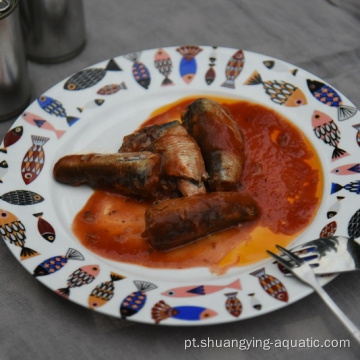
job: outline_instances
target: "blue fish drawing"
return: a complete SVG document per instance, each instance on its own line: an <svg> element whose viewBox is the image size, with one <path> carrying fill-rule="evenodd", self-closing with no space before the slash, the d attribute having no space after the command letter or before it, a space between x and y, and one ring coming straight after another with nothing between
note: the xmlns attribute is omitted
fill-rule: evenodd
<svg viewBox="0 0 360 360"><path fill-rule="evenodd" d="M35 269L33 275L36 277L50 275L56 272L61 269L67 264L68 260L78 260L83 261L84 259L83 255L79 251L72 248L69 248L66 255L61 255L52 257L47 259L38 265Z"/></svg>
<svg viewBox="0 0 360 360"><path fill-rule="evenodd" d="M351 182L345 185L341 185L337 183L332 183L331 188L331 194L333 194L343 189L344 189L353 193L360 194L360 180L355 180L357 181Z"/></svg>
<svg viewBox="0 0 360 360"><path fill-rule="evenodd" d="M150 73L147 67L139 60L142 53L138 52L134 52L136 53L131 53L124 56L128 60L133 62L132 71L133 76L137 83L141 86L146 89L148 89L149 85L150 85L151 77Z"/></svg>
<svg viewBox="0 0 360 360"><path fill-rule="evenodd" d="M178 306L172 307L166 303L162 299L153 306L151 314L156 324L161 323L159 322L168 318L174 318L180 320L191 321L195 321L204 320L212 317L217 316L217 312L208 308L203 307L199 306L190 306L186 305L184 306Z"/></svg>
<svg viewBox="0 0 360 360"><path fill-rule="evenodd" d="M65 118L69 126L71 126L80 119L78 117L68 116L61 102L57 100L47 96L42 95L37 99L38 103L43 110L50 114L58 117Z"/></svg>
<svg viewBox="0 0 360 360"><path fill-rule="evenodd" d="M320 81L316 80L307 79L307 84L309 89L311 93L315 98L317 100L323 104L327 105L331 107L335 107L338 108L338 117L340 121L346 120L350 118L356 114L357 108L352 106L344 105L341 96L330 86Z"/></svg>
<svg viewBox="0 0 360 360"><path fill-rule="evenodd" d="M128 295L122 302L120 306L120 313L122 318L124 319L137 313L143 308L146 302L147 298L146 292L157 288L157 286L152 283L144 281L140 281L136 280L134 283L137 289L137 290Z"/></svg>

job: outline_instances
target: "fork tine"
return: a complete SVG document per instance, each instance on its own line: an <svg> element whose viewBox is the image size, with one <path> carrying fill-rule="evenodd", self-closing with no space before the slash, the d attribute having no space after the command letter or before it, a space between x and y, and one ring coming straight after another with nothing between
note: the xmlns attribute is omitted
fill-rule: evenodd
<svg viewBox="0 0 360 360"><path fill-rule="evenodd" d="M272 256L275 260L286 268L286 269L290 270L292 269L292 265L291 267L290 263L280 256L268 250L266 250L268 254Z"/></svg>
<svg viewBox="0 0 360 360"><path fill-rule="evenodd" d="M299 266L304 263L304 260L303 260L299 257L290 251L286 249L279 245L277 245L275 246L292 260Z"/></svg>

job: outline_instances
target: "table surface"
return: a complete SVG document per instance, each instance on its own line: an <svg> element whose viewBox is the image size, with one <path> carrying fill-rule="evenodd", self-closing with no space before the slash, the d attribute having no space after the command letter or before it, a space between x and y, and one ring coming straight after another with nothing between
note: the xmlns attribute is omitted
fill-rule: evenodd
<svg viewBox="0 0 360 360"><path fill-rule="evenodd" d="M4 242L0 242L0 360L47 359L85 360L130 358L137 359L238 359L261 359L265 356L276 359L301 359L305 358L328 359L358 359L360 348L315 293L276 312L246 320L213 326L193 327L173 327L149 325L127 322L90 311L60 297L47 289L23 269L9 251ZM77 57L59 64L45 65L28 62L32 88L32 100L71 74L100 61L139 50L178 45L215 45L249 50L284 60L317 75L338 89L360 108L360 4L354 5L358 0L306 0L296 1L266 0L183 0L179 2L164 0L133 0L111 1L85 0L84 5L87 33L87 46ZM326 291L360 328L360 312L357 304L360 297L360 276L355 272L341 275L325 286ZM312 344L316 340L322 342L327 339L338 341L350 338L351 347L315 348ZM213 340L208 348L199 347L185 350L185 340ZM233 339L247 341L250 349L227 348L219 345ZM1 139L11 127L15 119L0 123ZM263 346L267 339L282 341L282 348ZM294 347L299 340L308 340L305 347Z"/></svg>

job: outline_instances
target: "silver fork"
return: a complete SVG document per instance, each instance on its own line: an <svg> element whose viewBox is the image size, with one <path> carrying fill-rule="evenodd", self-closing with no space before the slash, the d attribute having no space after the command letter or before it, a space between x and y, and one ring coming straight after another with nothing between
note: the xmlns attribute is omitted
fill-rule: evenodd
<svg viewBox="0 0 360 360"><path fill-rule="evenodd" d="M286 260L282 257L271 252L272 251L267 251L270 255L291 272L299 279L313 288L343 324L349 331L357 341L360 345L360 331L355 325L343 312L336 304L326 292L319 283L314 272L308 263L299 257L295 254L284 248L278 245L276 245L277 248L291 260L291 261Z"/></svg>

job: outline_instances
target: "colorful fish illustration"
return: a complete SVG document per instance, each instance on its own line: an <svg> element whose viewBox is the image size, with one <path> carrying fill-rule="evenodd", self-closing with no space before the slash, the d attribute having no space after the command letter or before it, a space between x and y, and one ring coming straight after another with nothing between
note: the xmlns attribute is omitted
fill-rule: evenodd
<svg viewBox="0 0 360 360"><path fill-rule="evenodd" d="M250 301L253 308L259 311L261 310L262 306L260 302L255 295L255 293L251 293L247 295L250 297Z"/></svg>
<svg viewBox="0 0 360 360"><path fill-rule="evenodd" d="M338 145L341 138L340 130L332 118L326 114L317 110L315 110L312 115L312 124L315 135L325 143L335 148L332 154L332 161L336 160L349 155L346 151L339 148Z"/></svg>
<svg viewBox="0 0 360 360"><path fill-rule="evenodd" d="M163 86L174 85L173 81L169 78L170 73L171 74L173 66L172 60L170 56L164 49L160 48L156 51L156 52L154 56L154 63L157 70L164 76L164 80L162 81L161 86Z"/></svg>
<svg viewBox="0 0 360 360"><path fill-rule="evenodd" d="M120 306L120 313L122 318L124 319L137 313L142 309L145 304L147 297L146 292L150 291L158 287L152 283L144 281L140 281L136 280L134 283L137 289L137 290L128 295L122 302Z"/></svg>
<svg viewBox="0 0 360 360"><path fill-rule="evenodd" d="M0 148L0 152L7 153L7 148L12 145L14 144L22 137L23 133L23 128L22 126L18 126L8 131L4 138L3 143L4 147Z"/></svg>
<svg viewBox="0 0 360 360"><path fill-rule="evenodd" d="M275 277L271 275L266 274L265 269L264 267L251 273L249 274L258 278L259 281L262 288L271 296L275 299L285 302L287 302L289 298L288 293L285 287L280 280L279 280Z"/></svg>
<svg viewBox="0 0 360 360"><path fill-rule="evenodd" d="M205 76L205 80L207 84L207 85L211 85L215 79L216 77L216 73L214 69L216 60L217 58L216 49L218 48L215 46L213 46L213 49L210 54L209 59L209 68L206 73Z"/></svg>
<svg viewBox="0 0 360 360"><path fill-rule="evenodd" d="M244 66L245 62L245 58L243 50L238 50L238 51L234 53L228 62L225 71L226 80L225 81L222 85L224 87L235 89L235 80L240 74Z"/></svg>
<svg viewBox="0 0 360 360"><path fill-rule="evenodd" d="M25 227L21 221L12 213L2 209L0 209L0 235L3 240L8 242L12 245L17 246L21 248L20 259L25 260L40 254L38 252L29 248L25 247L26 239L26 231Z"/></svg>
<svg viewBox="0 0 360 360"><path fill-rule="evenodd" d="M86 110L89 110L97 108L102 105L106 101L103 99L93 99L89 101L85 104L85 105L81 107L77 107L77 110L81 113Z"/></svg>
<svg viewBox="0 0 360 360"><path fill-rule="evenodd" d="M340 201L344 199L344 197L342 196L338 196L336 201L332 204L327 213L327 218L331 218L333 217L339 212L341 205Z"/></svg>
<svg viewBox="0 0 360 360"><path fill-rule="evenodd" d="M57 293L65 298L69 298L70 293L70 289L81 286L89 284L97 277L100 271L100 265L88 265L79 268L72 273L68 279L67 286L63 288L59 288L56 292Z"/></svg>
<svg viewBox="0 0 360 360"><path fill-rule="evenodd" d="M110 276L110 280L102 283L95 287L89 296L88 303L89 308L92 309L98 308L104 305L113 298L114 294L114 282L119 281L125 279L125 277L121 275L111 272Z"/></svg>
<svg viewBox="0 0 360 360"><path fill-rule="evenodd" d="M359 147L360 145L360 124L355 124L354 126L353 124L353 129L354 127L357 131L356 137L356 141Z"/></svg>
<svg viewBox="0 0 360 360"><path fill-rule="evenodd" d="M3 180L2 179L8 171L8 164L6 160L4 160L0 162L0 183L3 183Z"/></svg>
<svg viewBox="0 0 360 360"><path fill-rule="evenodd" d="M68 260L76 260L83 261L84 259L83 255L77 250L72 248L69 248L65 255L60 255L49 258L44 261L37 266L34 270L33 274L35 277L44 276L50 275L60 270L67 264Z"/></svg>
<svg viewBox="0 0 360 360"><path fill-rule="evenodd" d="M270 70L272 70L278 72L289 72L289 70L291 74L295 76L297 73L298 69L290 69L288 65L285 63L281 61L270 60L266 60L262 63Z"/></svg>
<svg viewBox="0 0 360 360"><path fill-rule="evenodd" d="M124 57L129 60L133 62L132 71L133 76L137 83L141 86L147 90L149 86L151 81L151 76L149 71L147 67L139 60L141 55L141 52L136 52L125 55Z"/></svg>
<svg viewBox="0 0 360 360"><path fill-rule="evenodd" d="M320 233L320 238L324 238L333 236L335 233L337 229L337 225L336 221L332 221L323 228Z"/></svg>
<svg viewBox="0 0 360 360"><path fill-rule="evenodd" d="M348 235L353 238L359 238L360 236L360 209L355 212L355 213L351 218L348 224Z"/></svg>
<svg viewBox="0 0 360 360"><path fill-rule="evenodd" d="M306 98L302 90L291 84L287 82L281 80L267 81L263 81L261 76L258 71L255 70L252 74L247 80L244 84L247 85L257 85L262 84L264 89L266 93L274 103L290 107L296 107L307 104Z"/></svg>
<svg viewBox="0 0 360 360"><path fill-rule="evenodd" d="M38 220L37 226L40 234L43 238L51 243L55 241L56 236L55 231L53 227L49 222L42 218L43 214L41 211L40 213L36 213L32 215L39 219Z"/></svg>
<svg viewBox="0 0 360 360"><path fill-rule="evenodd" d="M180 68L179 66L180 75L186 84L189 84L194 78L197 72L197 63L195 58L197 54L199 54L203 49L198 46L182 46L176 49L182 56L182 58L180 62Z"/></svg>
<svg viewBox="0 0 360 360"><path fill-rule="evenodd" d="M34 192L25 190L14 190L9 192L8 192L0 196L0 199L10 204L15 205L32 205L40 203L45 199L40 195Z"/></svg>
<svg viewBox="0 0 360 360"><path fill-rule="evenodd" d="M241 284L239 278L238 280L233 281L229 284L223 285L207 285L185 286L179 287L168 290L162 293L162 295L172 297L188 297L201 296L208 295L226 288L231 288L241 290Z"/></svg>
<svg viewBox="0 0 360 360"><path fill-rule="evenodd" d="M27 152L24 157L21 166L21 171L22 177L26 185L27 185L34 181L38 177L42 170L45 163L45 153L43 147L50 138L39 136L31 135L32 145Z"/></svg>
<svg viewBox="0 0 360 360"><path fill-rule="evenodd" d="M241 302L237 297L237 292L232 292L234 293L228 293L224 294L227 298L226 302L225 303L226 310L233 316L235 317L239 317L241 315L243 307Z"/></svg>
<svg viewBox="0 0 360 360"><path fill-rule="evenodd" d="M313 96L320 102L331 107L338 107L338 117L340 121L346 120L350 118L356 114L357 108L350 106L344 105L340 95L333 88L326 84L320 81L316 80L307 79L307 84L310 91Z"/></svg>
<svg viewBox="0 0 360 360"><path fill-rule="evenodd" d="M336 183L332 183L331 188L331 194L333 194L343 189L344 189L353 193L360 194L360 180L355 180L357 181L351 182L345 185L341 185Z"/></svg>
<svg viewBox="0 0 360 360"><path fill-rule="evenodd" d="M152 309L151 315L157 325L163 320L170 318L174 318L179 320L194 321L202 320L210 318L216 316L217 314L215 311L208 308L197 306L180 306L172 307L163 301L161 300L156 303Z"/></svg>
<svg viewBox="0 0 360 360"><path fill-rule="evenodd" d="M360 173L360 163L350 163L352 164L348 164L342 165L333 169L331 172L332 173L338 175L352 175Z"/></svg>
<svg viewBox="0 0 360 360"><path fill-rule="evenodd" d="M66 111L61 102L57 100L47 96L41 95L37 100L39 105L43 110L52 115L66 119L68 125L71 126L75 124L79 119L78 117L68 116L67 115Z"/></svg>
<svg viewBox="0 0 360 360"><path fill-rule="evenodd" d="M78 72L73 75L65 82L64 87L65 90L74 91L82 90L86 89L95 85L103 79L107 71L122 71L118 64L116 63L114 59L110 59L107 64L105 68L89 68L82 70Z"/></svg>
<svg viewBox="0 0 360 360"><path fill-rule="evenodd" d="M66 131L62 130L58 130L48 121L44 119L39 116L29 112L24 112L21 116L26 122L39 128L47 130L52 131L56 134L57 138L59 138L63 135L64 135Z"/></svg>
<svg viewBox="0 0 360 360"><path fill-rule="evenodd" d="M121 82L120 84L109 84L102 87L97 91L97 94L105 96L111 95L117 93L118 91L127 89L125 82Z"/></svg>

